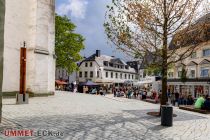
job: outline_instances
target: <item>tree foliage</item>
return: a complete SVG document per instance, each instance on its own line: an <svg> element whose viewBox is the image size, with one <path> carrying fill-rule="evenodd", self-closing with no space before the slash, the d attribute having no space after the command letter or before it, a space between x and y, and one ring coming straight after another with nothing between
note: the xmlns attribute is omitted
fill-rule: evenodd
<svg viewBox="0 0 210 140"><path fill-rule="evenodd" d="M169 66L186 58L189 57L196 48L200 42L204 41L205 32L206 26L205 22L203 23L196 23L196 21L200 16L209 12L209 4L207 0L129 0L113 0L111 5L107 6L106 20L104 24L106 33L109 40L120 50L135 58L139 57L143 59L146 55L152 56L152 60L149 65L161 69L162 81L162 88L161 105L166 104L167 98L167 73ZM208 8L204 9L203 4ZM184 47L186 49L179 50ZM204 11L208 11L205 13Z"/></svg>
<svg viewBox="0 0 210 140"><path fill-rule="evenodd" d="M65 69L70 73L71 73L78 69L77 64L75 64L83 58L80 56L80 52L83 48L84 50L84 41L85 39L79 34L75 33L75 29L76 27L67 16L60 16L56 14L55 19L55 53L57 57L56 62L56 67Z"/></svg>
<svg viewBox="0 0 210 140"><path fill-rule="evenodd" d="M182 66L181 77L180 78L183 83L185 83L187 80L187 70L183 67Z"/></svg>

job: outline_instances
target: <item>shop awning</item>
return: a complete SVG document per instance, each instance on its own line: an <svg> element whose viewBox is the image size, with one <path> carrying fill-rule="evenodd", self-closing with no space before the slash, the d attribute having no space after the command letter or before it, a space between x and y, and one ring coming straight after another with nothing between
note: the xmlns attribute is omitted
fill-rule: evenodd
<svg viewBox="0 0 210 140"><path fill-rule="evenodd" d="M67 85L69 83L59 80L55 80L55 83L59 85Z"/></svg>

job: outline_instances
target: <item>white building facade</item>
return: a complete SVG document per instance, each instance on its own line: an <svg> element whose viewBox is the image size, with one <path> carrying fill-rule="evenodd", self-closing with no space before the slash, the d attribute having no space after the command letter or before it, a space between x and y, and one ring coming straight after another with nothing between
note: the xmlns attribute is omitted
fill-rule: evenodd
<svg viewBox="0 0 210 140"><path fill-rule="evenodd" d="M101 85L110 87L111 86L117 86L121 85L127 81L135 81L137 77L138 74L137 74L135 69L133 68L132 68L123 61L121 59L112 57L111 56L101 55L99 50L96 50L96 53L82 61L79 66L80 70L77 75L78 77L78 82L80 83L88 81L86 80L90 80L93 82L97 83Z"/></svg>
<svg viewBox="0 0 210 140"><path fill-rule="evenodd" d="M26 84L27 92L36 95L53 94L55 87L55 62L54 51L55 37L55 1L53 0L6 0L5 28L5 38L4 59L3 82L3 91L5 94L10 93L15 93L19 91L20 67L20 47L22 47L24 40L26 43L27 52L26 77Z"/></svg>
<svg viewBox="0 0 210 140"><path fill-rule="evenodd" d="M201 94L206 94L210 95L210 42L206 42L204 45L204 43L199 45L195 52L188 58L176 64L173 68L169 70L168 75L168 83L169 87L168 88L172 91L176 91L180 93L184 93L191 94L195 97L197 97ZM183 68L187 71L186 75L187 79L186 82L182 82L180 78L181 78L181 74Z"/></svg>
<svg viewBox="0 0 210 140"><path fill-rule="evenodd" d="M197 97L202 94L206 95L210 95L210 13L206 15L197 20L196 24L205 24L207 28L204 28L202 33L196 32L198 33L197 37L198 36L202 38L200 42L196 43L196 47L190 57L187 58L182 61L177 63L169 70L168 71L168 89L171 91L177 92L185 94L191 94L195 97ZM192 45L193 41L189 41L191 42L186 46L181 47L178 51L178 52L182 52ZM185 71L186 75L186 79L183 80L182 75L183 77L183 70Z"/></svg>

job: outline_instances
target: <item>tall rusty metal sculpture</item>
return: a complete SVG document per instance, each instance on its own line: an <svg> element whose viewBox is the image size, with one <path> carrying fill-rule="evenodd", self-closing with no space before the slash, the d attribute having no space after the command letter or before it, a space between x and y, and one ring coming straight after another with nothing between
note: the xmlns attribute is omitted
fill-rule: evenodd
<svg viewBox="0 0 210 140"><path fill-rule="evenodd" d="M24 40L23 47L20 48L20 83L19 94L17 94L17 98L16 100L17 104L27 104L28 102L28 94L26 94L26 51L27 53L26 48L26 43Z"/></svg>

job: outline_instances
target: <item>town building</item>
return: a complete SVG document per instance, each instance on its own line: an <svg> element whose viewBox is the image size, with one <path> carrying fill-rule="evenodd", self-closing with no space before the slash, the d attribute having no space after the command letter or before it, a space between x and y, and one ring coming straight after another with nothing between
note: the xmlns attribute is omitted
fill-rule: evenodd
<svg viewBox="0 0 210 140"><path fill-rule="evenodd" d="M202 41L196 46L195 50L191 55L191 56L187 58L182 61L175 64L172 68L168 70L168 89L172 92L177 92L185 94L185 93L190 94L192 94L192 96L197 97L201 94L206 94L210 95L210 13L205 16L200 18L197 22L198 23L204 22L207 26L206 30L205 31L203 35L202 33ZM183 70L186 71L186 78L184 82L182 79L182 74ZM187 45L189 46L184 46L179 50L180 52L190 46L193 41L192 41ZM174 46L169 46L172 47Z"/></svg>
<svg viewBox="0 0 210 140"><path fill-rule="evenodd" d="M100 85L108 87L108 88L114 86L122 86L125 82L130 81L134 81L138 79L138 75L137 71L126 63L121 59L113 57L114 56L101 55L101 54L100 50L96 50L96 53L95 53L89 57L84 59L80 64L79 67L80 71L78 73L78 79L79 83L86 82L87 80L91 80L93 82L100 84Z"/></svg>
<svg viewBox="0 0 210 140"><path fill-rule="evenodd" d="M55 86L55 54L54 50L55 38L55 0L6 0L5 27L4 32L5 30L4 38L5 36L4 53L4 58L3 81L3 89L4 95L13 94L15 95L19 90L20 74L20 48L23 47L24 42L26 42L27 55L26 66L26 88L27 92L35 96L38 95L50 95L54 94Z"/></svg>

